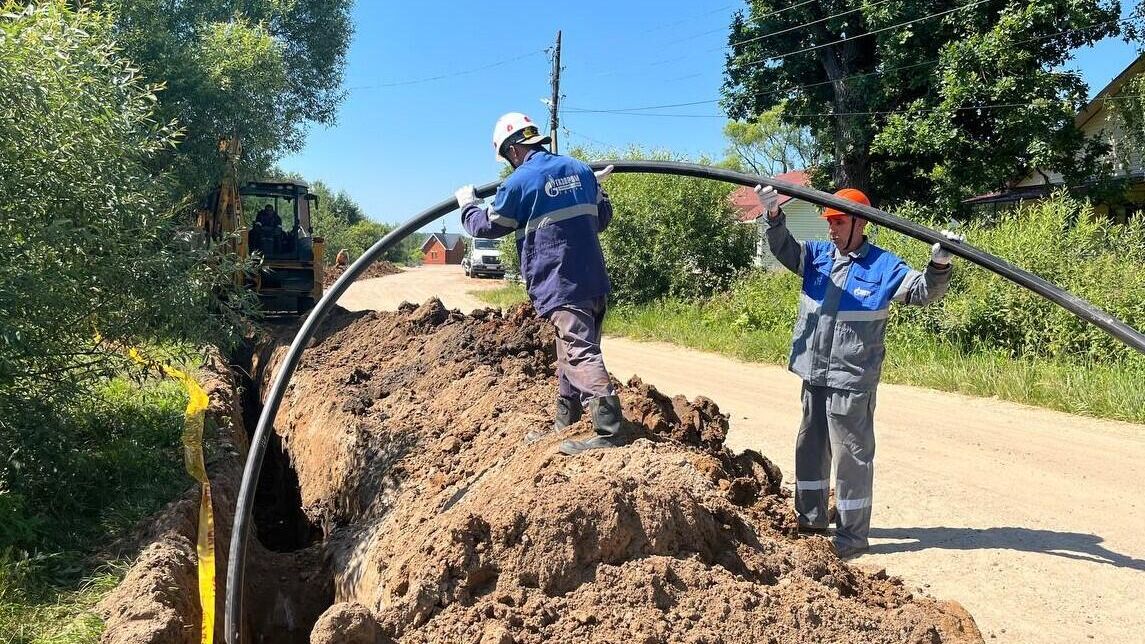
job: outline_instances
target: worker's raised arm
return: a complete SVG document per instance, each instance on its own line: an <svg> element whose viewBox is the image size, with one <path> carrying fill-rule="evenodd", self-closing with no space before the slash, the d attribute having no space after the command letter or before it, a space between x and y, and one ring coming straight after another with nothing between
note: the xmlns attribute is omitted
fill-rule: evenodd
<svg viewBox="0 0 1145 644"><path fill-rule="evenodd" d="M474 185L466 185L458 189L455 193L455 197L462 212L461 216L464 229L472 236L476 238L499 238L514 232L517 228L517 221L511 217L500 214L499 208L509 208L503 185L499 188L492 208L486 209L476 200Z"/></svg>
<svg viewBox="0 0 1145 644"><path fill-rule="evenodd" d="M802 275L803 271L803 245L795 239L785 225L785 215L779 206L779 193L771 187L756 186L755 190L763 210L763 215L767 217L768 227L766 232L769 248L774 257L786 268L797 274Z"/></svg>

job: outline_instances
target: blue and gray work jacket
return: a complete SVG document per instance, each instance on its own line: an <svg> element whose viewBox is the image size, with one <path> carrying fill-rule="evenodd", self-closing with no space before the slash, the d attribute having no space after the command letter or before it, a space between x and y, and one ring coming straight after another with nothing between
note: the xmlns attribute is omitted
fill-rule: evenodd
<svg viewBox="0 0 1145 644"><path fill-rule="evenodd" d="M767 234L770 250L780 263L802 277L802 289L788 368L808 384L852 391L871 391L877 388L885 354L884 342L889 306L892 301L922 306L944 297L949 285L952 268L929 263L925 272L914 270L897 256L864 240L857 250L844 254L828 241L796 241L786 227L784 214L780 214L768 224Z"/></svg>
<svg viewBox="0 0 1145 644"><path fill-rule="evenodd" d="M522 163L501 185L489 210L473 203L462 211L462 221L467 233L478 238L499 238L514 232L523 278L531 300L539 315L543 316L560 306L602 297L611 291L598 236L611 222L612 206L589 166L571 157L555 155L543 150L533 150Z"/></svg>

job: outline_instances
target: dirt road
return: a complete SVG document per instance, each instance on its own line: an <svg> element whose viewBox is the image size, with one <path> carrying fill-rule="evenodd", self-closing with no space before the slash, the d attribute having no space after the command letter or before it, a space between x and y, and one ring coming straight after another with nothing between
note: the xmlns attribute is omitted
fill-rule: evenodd
<svg viewBox="0 0 1145 644"><path fill-rule="evenodd" d="M989 640L1003 642L1145 641L1145 609L1141 598L1145 582L1145 507L1138 490L1145 477L1145 426L1095 420L989 399L974 398L897 385L881 385L876 416L878 447L872 553L855 560L858 564L880 566L929 593L963 602ZM735 449L752 447L774 459L791 479L795 431L799 418L799 380L781 367L750 364L660 343L642 343L607 337L604 352L610 370L622 381L635 374L669 394L707 395L732 417L728 443ZM393 309L403 300L420 302L435 294L447 305L467 311L483 304L467 292L501 285L495 280L469 280L456 266L423 268L353 285L341 301L349 309Z"/></svg>

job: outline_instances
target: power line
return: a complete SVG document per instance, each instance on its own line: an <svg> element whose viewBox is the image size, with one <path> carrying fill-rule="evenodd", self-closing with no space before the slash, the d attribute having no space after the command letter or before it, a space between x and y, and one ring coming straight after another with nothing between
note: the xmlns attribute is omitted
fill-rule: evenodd
<svg viewBox="0 0 1145 644"><path fill-rule="evenodd" d="M1028 107L1039 107L1053 102L1057 99L1045 99L1044 101L1033 103L1008 103L967 106L948 108L937 106L923 110L901 109L891 110L842 112L798 113L792 115L798 117L855 116L871 116L925 112L958 111L975 111L989 109ZM610 111L601 113L618 115L675 118L714 118L727 119L725 114L677 114L655 113L620 111ZM1145 98L1145 95L1118 95L1110 97L1105 97L1101 100ZM569 112L574 114L583 112Z"/></svg>
<svg viewBox="0 0 1145 644"><path fill-rule="evenodd" d="M570 134L607 148L616 148L617 146L603 142L597 139L587 136L575 131L571 130L566 126L562 126L562 128L566 134Z"/></svg>
<svg viewBox="0 0 1145 644"><path fill-rule="evenodd" d="M726 5L689 17L662 24L636 32L638 34L645 34L681 24L691 22L696 19L723 12L738 5L734 3ZM712 32L707 32L699 35L705 35ZM804 4L815 0L807 0Z"/></svg>
<svg viewBox="0 0 1145 644"><path fill-rule="evenodd" d="M755 42L800 29L846 15L857 12L870 9L874 7L888 2L890 0L878 0L878 1L863 7L859 7L828 16L808 22L765 34L729 44L729 45L708 50L709 51L716 51ZM767 14L760 19L770 16L775 14Z"/></svg>
<svg viewBox="0 0 1145 644"><path fill-rule="evenodd" d="M756 64L828 46L878 33L963 9L981 4L991 0L980 0L964 5L871 32L825 44L771 58L740 64L747 65ZM734 43L706 50L704 51L718 51L804 28L825 21L883 4L890 0L878 0L867 7L851 9L833 15L792 26L776 32L772 32ZM764 19L807 4L815 0L808 0L788 7L759 16L750 20L757 22ZM689 59L692 55L682 55L676 57L654 61L646 64L649 68ZM619 70L612 70L598 75L611 75L623 73ZM699 36L726 30L722 28L701 33ZM693 37L688 37L681 40L686 40Z"/></svg>
<svg viewBox="0 0 1145 644"><path fill-rule="evenodd" d="M414 85L471 74L506 65L515 62L531 57L547 53L548 49L540 49L521 54L517 56L474 68L428 77L369 85L348 87L349 90L385 88Z"/></svg>
<svg viewBox="0 0 1145 644"><path fill-rule="evenodd" d="M791 6L776 10L757 17L749 18L749 21L756 22L809 4L818 0L804 0ZM676 38L672 41L674 45L708 35L727 32L727 26ZM654 61L644 64L649 67L659 66L692 58L690 53L676 57ZM609 76L624 73L620 70L610 70L587 75L591 77ZM707 12L701 15L706 16L723 11L736 5L727 5L716 10ZM677 21L638 33L646 33L657 30L665 26L689 21ZM727 44L720 47L704 51L713 51L726 48ZM889 0L880 0L884 2Z"/></svg>
<svg viewBox="0 0 1145 644"><path fill-rule="evenodd" d="M885 74L941 62L941 59L931 59L922 62L859 74L854 74L837 79L793 86L764 93L759 96L770 96L778 94L784 94L800 90L866 77ZM710 99L704 100L658 105L610 109L601 109L583 108L571 106L565 109L576 112L592 113L632 112L719 103L723 99ZM1112 20L1093 24L1082 27L1077 27L1053 33L1015 41L1008 44L1015 45L1049 39L1076 32L1113 25L1113 24L1134 22L1141 19L1134 17L1124 19ZM1064 74L1074 74L1074 72L1060 72Z"/></svg>
<svg viewBox="0 0 1145 644"><path fill-rule="evenodd" d="M817 0L805 0L794 5L773 11L758 17L748 17L749 22L758 22L766 18L772 17L790 10L801 7ZM726 31L726 26L719 29L706 31L683 39L687 40L702 36ZM725 48L727 46L721 46L719 49Z"/></svg>
<svg viewBox="0 0 1145 644"><path fill-rule="evenodd" d="M750 62L737 64L746 65L754 65L782 59L787 57L862 38L874 35L954 12L982 4L992 0L977 0L968 4L907 21L854 36L844 38L831 42L821 44Z"/></svg>
<svg viewBox="0 0 1145 644"><path fill-rule="evenodd" d="M824 80L819 83L809 83L805 85L794 85L762 94L759 96L771 96L775 94L786 94L801 89L829 85L856 78L863 78L891 72L914 68L939 62L939 58L933 58L933 60L901 66L894 68L872 71L864 73L856 73L833 80ZM660 105L644 105L638 108L597 109L583 108L578 108L571 105L565 109L578 112L607 113L612 112L631 112L692 107L692 105L708 105L714 103L718 103L723 99L711 99L704 101L690 101L686 103L671 103Z"/></svg>

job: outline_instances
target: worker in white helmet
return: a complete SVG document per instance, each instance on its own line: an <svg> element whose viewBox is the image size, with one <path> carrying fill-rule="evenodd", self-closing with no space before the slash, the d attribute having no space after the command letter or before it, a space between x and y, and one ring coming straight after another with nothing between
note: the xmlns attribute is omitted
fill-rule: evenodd
<svg viewBox="0 0 1145 644"><path fill-rule="evenodd" d="M473 185L464 186L455 192L465 230L475 238L498 238L514 233L526 289L538 314L554 323L556 331L558 392L553 430L559 430L577 421L587 406L597 435L585 441L565 440L558 448L563 455L574 455L590 449L618 447L620 443L621 406L604 364L599 341L610 285L598 236L609 224L613 207L599 184L611 171L611 166L597 173L581 161L549 152L544 146L551 142L527 115L515 112L503 115L495 124L492 140L496 158L515 168L498 189L490 208L478 203ZM531 443L546 434L548 430L525 437Z"/></svg>

